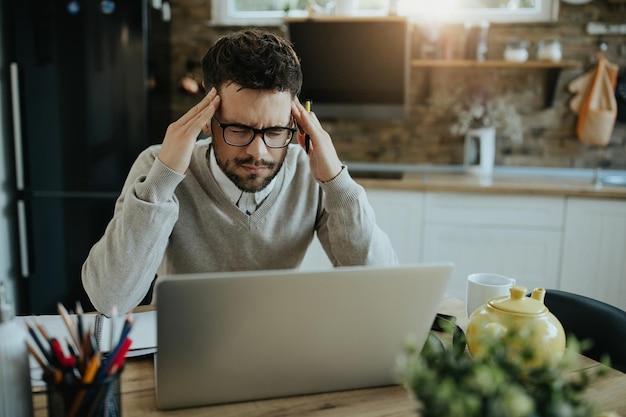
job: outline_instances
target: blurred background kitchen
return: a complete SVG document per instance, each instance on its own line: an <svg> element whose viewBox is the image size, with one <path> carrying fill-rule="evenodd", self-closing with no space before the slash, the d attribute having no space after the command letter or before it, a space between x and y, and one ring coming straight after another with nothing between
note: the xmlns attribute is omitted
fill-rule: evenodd
<svg viewBox="0 0 626 417"><path fill-rule="evenodd" d="M435 3L442 8L447 2L377 0L344 2L293 0L266 1L266 11L252 12L265 2L232 0L112 0L96 1L66 0L2 1L2 53L0 59L0 155L3 167L0 173L0 280L6 281L21 313L51 313L58 300L69 306L79 297L87 304L79 284L80 266L93 242L101 235L127 171L137 153L151 143L159 143L168 125L198 101L202 94L200 59L217 37L240 26L261 25L279 33L289 33L284 18L297 20L310 15L323 20L340 12L351 17L401 15L409 14L406 73L405 115L381 117L324 117L323 124L332 135L342 160L363 163L421 166L461 167L466 157L464 130L457 128L465 111L479 105L496 105L502 127L496 130L495 167L530 167L581 170L626 171L626 0L468 0L463 14L423 3ZM603 55L615 69L615 116L606 143L592 145L579 141L572 83L594 68ZM32 70L23 61L29 44L40 54L46 42L51 45L43 57L65 60L65 67L47 79ZM354 41L363 56L369 52L367 43ZM44 93L57 97L48 103L39 100ZM472 37L484 28L482 44ZM67 125L80 126L68 134L63 133ZM22 136L20 145L15 142L16 127ZM80 137L91 137L88 145L81 144ZM354 65L355 74L364 70Z"/></svg>
<svg viewBox="0 0 626 417"><path fill-rule="evenodd" d="M557 0L558 16L555 22L507 23L491 23L488 31L486 60L502 60L507 43L515 39L528 41L529 62L535 60L538 42L554 38L561 44L562 60L574 63L576 67L559 69L553 88L546 80L553 75L546 69L528 67L508 68L437 67L433 70L420 66L412 66L410 72L409 114L405 120L340 120L326 123L344 160L413 163L458 164L463 163L463 137L449 132L456 118L451 109L460 97L487 92L493 99L502 98L513 103L523 121L523 141L512 144L510 138L500 137L496 147L496 165L583 168L605 167L626 170L626 124L617 123L609 145L605 147L584 146L576 138L576 115L567 107L572 95L567 89L568 83L596 64L600 42L605 42L607 59L623 68L626 64L626 33L603 35L591 35L587 33L588 22L601 22L614 25L626 25L626 0L592 0L579 5ZM170 43L172 86L172 111L174 117L181 114L198 99L180 93L178 82L187 72L189 60L198 62L207 47L207 38L211 40L230 28L211 27L211 8L206 6L209 1L175 0L171 4L172 14ZM453 24L441 24L438 41L433 42L442 50L429 54L433 57L465 59L466 31L462 20ZM412 39L412 59L421 59L420 45L428 40L429 29L438 17L433 10L425 9L422 13L431 12L430 16L416 16ZM545 106L545 96L554 93L554 102ZM622 100L621 118L626 121L626 102ZM200 73L198 69L193 72L199 80ZM388 2L378 1L383 9ZM432 2L409 2L415 4ZM424 86L427 79L430 87Z"/></svg>

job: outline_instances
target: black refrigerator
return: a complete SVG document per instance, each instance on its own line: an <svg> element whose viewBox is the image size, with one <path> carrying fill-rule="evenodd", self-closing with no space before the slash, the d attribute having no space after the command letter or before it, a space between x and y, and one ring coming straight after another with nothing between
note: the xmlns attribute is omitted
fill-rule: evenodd
<svg viewBox="0 0 626 417"><path fill-rule="evenodd" d="M10 63L16 186L16 206L21 274L23 278L19 283L21 314L55 314L58 301L70 308L79 300L87 311L93 308L84 292L80 277L81 267L91 247L103 234L130 166L140 152L151 144L161 142L168 122L169 60L168 44L169 21L153 0L11 0L4 4Z"/></svg>

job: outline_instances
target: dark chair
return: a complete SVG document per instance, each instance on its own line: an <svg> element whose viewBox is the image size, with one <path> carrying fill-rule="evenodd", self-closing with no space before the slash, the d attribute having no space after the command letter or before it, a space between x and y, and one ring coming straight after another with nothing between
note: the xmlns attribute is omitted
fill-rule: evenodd
<svg viewBox="0 0 626 417"><path fill-rule="evenodd" d="M598 361L605 355L609 356L613 368L626 372L626 312L616 307L588 297L555 289L547 289L544 302L547 308L559 319L568 336L572 335L580 341L588 340L592 342L592 346L580 353Z"/></svg>

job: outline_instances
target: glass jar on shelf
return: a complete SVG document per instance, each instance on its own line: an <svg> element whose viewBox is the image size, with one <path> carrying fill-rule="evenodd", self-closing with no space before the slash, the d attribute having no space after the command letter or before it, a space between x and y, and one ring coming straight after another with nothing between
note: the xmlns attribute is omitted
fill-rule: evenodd
<svg viewBox="0 0 626 417"><path fill-rule="evenodd" d="M550 61L557 62L561 61L562 55L561 44L558 39L545 39L538 42L537 49L537 59L543 61Z"/></svg>
<svg viewBox="0 0 626 417"><path fill-rule="evenodd" d="M528 51L528 42L524 40L515 39L507 42L504 52L503 60L510 62L526 62L529 56Z"/></svg>

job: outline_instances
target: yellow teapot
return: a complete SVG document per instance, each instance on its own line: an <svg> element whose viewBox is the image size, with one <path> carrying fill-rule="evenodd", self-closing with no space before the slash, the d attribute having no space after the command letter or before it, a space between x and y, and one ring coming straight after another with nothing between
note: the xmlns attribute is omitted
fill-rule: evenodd
<svg viewBox="0 0 626 417"><path fill-rule="evenodd" d="M467 342L470 353L474 356L478 356L486 352L486 344L501 341L507 344L507 352L510 358L519 358L527 367L553 366L557 364L564 355L566 342L565 333L560 321L544 306L545 288L537 288L533 290L531 297L526 296L527 289L522 286L512 286L510 290L510 296L494 297L471 314L467 331Z"/></svg>

